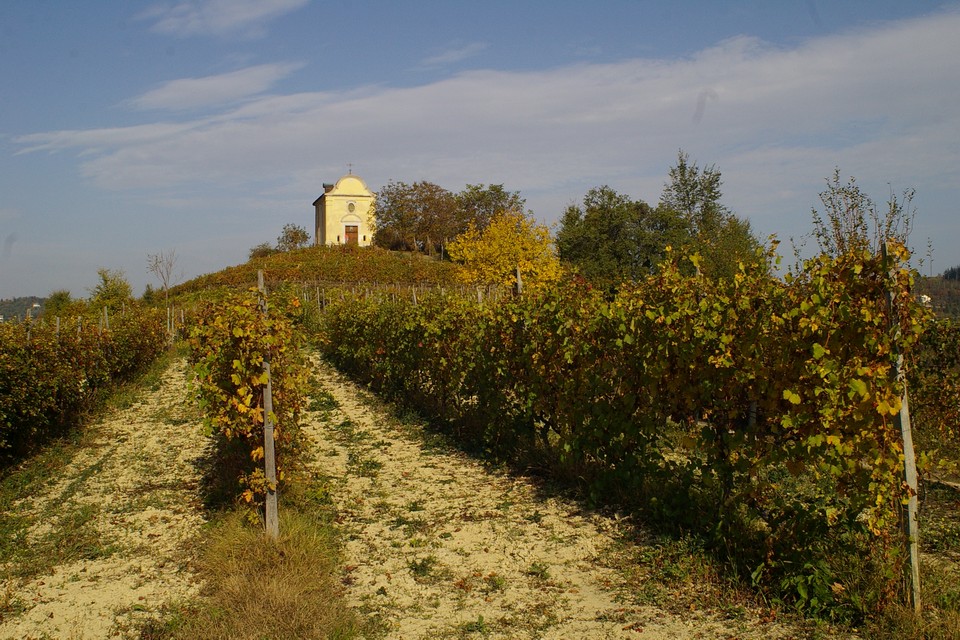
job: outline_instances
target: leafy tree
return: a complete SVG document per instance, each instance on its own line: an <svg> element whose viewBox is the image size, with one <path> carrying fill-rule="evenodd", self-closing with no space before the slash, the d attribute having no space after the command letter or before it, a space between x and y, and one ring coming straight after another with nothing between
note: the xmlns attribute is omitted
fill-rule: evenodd
<svg viewBox="0 0 960 640"><path fill-rule="evenodd" d="M618 193L607 185L589 190L581 206L572 205L564 212L556 243L560 259L577 267L581 274L595 282L611 285L639 278L648 273L661 262L665 254L665 247L669 245L679 246L685 243L690 234L689 222L674 211L664 208L653 209L646 203Z"/></svg>
<svg viewBox="0 0 960 640"><path fill-rule="evenodd" d="M879 252L882 244L889 239L895 239L907 248L915 214L912 204L914 189L905 190L900 199L892 193L885 212L880 211L874 201L860 189L852 176L845 185L840 182L840 172L838 167L831 178L827 180L827 189L819 194L824 210L822 215L815 207L812 211L814 228L813 235L823 253L835 257L854 251L868 251L875 254Z"/></svg>
<svg viewBox="0 0 960 640"><path fill-rule="evenodd" d="M655 208L640 200L635 201L607 186L591 189L584 198L582 206L570 206L563 215L557 237L557 247L561 260L576 266L585 277L607 286L638 279L654 270L664 259L667 246L701 255L700 264L704 274L714 278L732 277L737 271L740 262L753 263L760 259L757 254L760 244L753 234L749 222L730 212L721 202L721 173L713 165L702 169L680 150L676 167L671 168L659 205Z"/></svg>
<svg viewBox="0 0 960 640"><path fill-rule="evenodd" d="M91 296L90 302L96 308L106 307L112 311L118 310L132 298L132 289L122 270L111 270L102 268L97 271L100 281L94 288L90 290Z"/></svg>
<svg viewBox="0 0 960 640"><path fill-rule="evenodd" d="M73 302L69 290L55 290L49 294L44 304L44 315L49 318L68 316Z"/></svg>
<svg viewBox="0 0 960 640"><path fill-rule="evenodd" d="M458 210L458 215L464 230L471 221L478 230L484 230L496 216L509 212L523 212L526 202L518 192L509 192L505 190L502 184L482 185L475 185L467 184L465 189L456 195L456 203Z"/></svg>
<svg viewBox="0 0 960 640"><path fill-rule="evenodd" d="M502 185L468 184L464 190L455 194L433 183L422 181L417 183L391 182L377 193L374 208L376 223L375 244L390 249L422 251L431 254L441 251L452 240L466 231L471 223L478 230L484 230L495 217L507 212L524 212L525 201L518 192L507 192Z"/></svg>
<svg viewBox="0 0 960 640"><path fill-rule="evenodd" d="M690 224L693 235L715 231L729 211L719 202L722 196L720 188L722 183L720 171L713 165L700 169L695 162L691 162L688 154L681 150L678 153L677 165L669 169L669 181L665 184L660 200L660 205L681 214Z"/></svg>
<svg viewBox="0 0 960 640"><path fill-rule="evenodd" d="M941 277L946 280L953 280L957 281L960 280L960 265L947 269L944 271Z"/></svg>
<svg viewBox="0 0 960 640"><path fill-rule="evenodd" d="M679 214L690 227L690 239L686 247L688 251L699 253L704 274L714 278L730 278L737 272L739 263L752 263L758 260L757 253L761 245L754 235L749 222L730 211L721 202L721 172L713 164L702 169L680 149L676 166L670 168L668 180L661 195L659 208L671 210Z"/></svg>
<svg viewBox="0 0 960 640"><path fill-rule="evenodd" d="M249 252L249 259L253 259L264 258L277 252L275 248L268 242L264 242L251 248Z"/></svg>
<svg viewBox="0 0 960 640"><path fill-rule="evenodd" d="M310 237L306 229L296 224L289 223L284 226L281 235L277 238L277 251L284 252L303 248L309 245Z"/></svg>
<svg viewBox="0 0 960 640"><path fill-rule="evenodd" d="M436 253L442 245L456 237L465 227L459 217L456 197L449 191L435 184L423 181L412 184L391 181L377 193L374 208L376 222L375 227L374 244L388 249L420 251L429 254Z"/></svg>
<svg viewBox="0 0 960 640"><path fill-rule="evenodd" d="M521 212L505 212L494 217L485 229L481 230L473 223L469 224L467 231L456 238L449 248L450 258L460 264L459 279L467 284L476 285L496 284L509 285L514 283L518 267L524 284L534 284L555 281L560 278L561 268L552 245L549 230Z"/></svg>

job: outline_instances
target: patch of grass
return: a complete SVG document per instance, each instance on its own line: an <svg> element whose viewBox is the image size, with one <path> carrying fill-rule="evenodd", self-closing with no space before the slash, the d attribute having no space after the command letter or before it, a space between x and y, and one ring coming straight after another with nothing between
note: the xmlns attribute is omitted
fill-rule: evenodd
<svg viewBox="0 0 960 640"><path fill-rule="evenodd" d="M32 522L30 518L19 514L3 512L0 516L0 564L9 565L18 561L18 557L22 555L28 530Z"/></svg>
<svg viewBox="0 0 960 640"><path fill-rule="evenodd" d="M48 551L45 555L53 556L51 564L64 564L83 559L91 560L108 556L117 551L95 526L95 521L100 511L99 505L85 504L66 511L58 520L57 525L41 542L41 548L46 547Z"/></svg>
<svg viewBox="0 0 960 640"><path fill-rule="evenodd" d="M488 593L503 591L506 586L506 578L495 573L491 573L484 577L485 591Z"/></svg>
<svg viewBox="0 0 960 640"><path fill-rule="evenodd" d="M525 572L526 575L541 580L548 580L550 577L548 566L544 563L537 561L530 565Z"/></svg>
<svg viewBox="0 0 960 640"><path fill-rule="evenodd" d="M12 586L8 586L6 590L0 595L0 622L9 617L15 617L29 610L30 606L21 599L15 595Z"/></svg>
<svg viewBox="0 0 960 640"><path fill-rule="evenodd" d="M335 428L340 440L347 443L357 444L370 439L372 437L369 432L358 427L358 425L348 418L344 418Z"/></svg>
<svg viewBox="0 0 960 640"><path fill-rule="evenodd" d="M462 636L464 634L476 634L478 633L484 636L489 635L493 630L488 622L484 620L483 616L479 615L477 619L478 620L465 622L459 626L459 630Z"/></svg>
<svg viewBox="0 0 960 640"><path fill-rule="evenodd" d="M347 467L350 472L361 477L366 477L375 478L383 466L382 462L366 457L361 453L351 451L348 454Z"/></svg>
<svg viewBox="0 0 960 640"><path fill-rule="evenodd" d="M409 569L415 578L424 578L429 577L437 563L437 559L431 555L418 560L411 560L408 564Z"/></svg>
<svg viewBox="0 0 960 640"><path fill-rule="evenodd" d="M626 539L621 540L622 545L611 559L613 566L619 570L625 581L625 590L640 603L663 606L677 612L694 608L711 608L724 603L739 604L739 598L723 598L722 594L730 595L718 585L713 559L705 552L701 543L696 539L687 537L676 539L665 537L660 537L640 543Z"/></svg>
<svg viewBox="0 0 960 640"><path fill-rule="evenodd" d="M543 519L543 514L537 509L531 514L525 517L526 520L532 523L537 524L541 523Z"/></svg>
<svg viewBox="0 0 960 640"><path fill-rule="evenodd" d="M316 385L312 384L308 390L309 399L308 411L323 412L329 412L337 409L339 405L334 396L328 391L319 386L319 382Z"/></svg>
<svg viewBox="0 0 960 640"><path fill-rule="evenodd" d="M430 523L422 518L409 518L403 515L395 517L391 524L391 528L403 528L406 537L411 538L419 534L427 533L431 528Z"/></svg>
<svg viewBox="0 0 960 640"><path fill-rule="evenodd" d="M106 557L118 550L95 526L100 510L99 506L91 504L78 505L58 503L60 508L59 513L49 519L50 529L37 540L29 541L26 534L33 523L31 518L3 516L5 538L1 548L5 567L0 577L14 577L26 579L51 572L55 566L85 559L89 560Z"/></svg>
<svg viewBox="0 0 960 640"><path fill-rule="evenodd" d="M5 508L13 502L35 495L42 488L50 485L60 477L59 471L68 464L76 453L80 438L79 432L74 432L63 438L53 441L44 449L29 459L22 462L16 467L4 471L0 483L0 498Z"/></svg>
<svg viewBox="0 0 960 640"><path fill-rule="evenodd" d="M922 541L924 550L928 551L960 553L960 494L953 488L933 485L926 491L923 504Z"/></svg>
<svg viewBox="0 0 960 640"><path fill-rule="evenodd" d="M186 355L186 345L182 344L175 348L166 350L159 358L149 365L140 375L129 381L121 382L108 388L103 405L105 409L116 410L129 408L138 402L145 393L157 391L161 388L164 374L175 359Z"/></svg>
<svg viewBox="0 0 960 640"><path fill-rule="evenodd" d="M95 505L76 505L70 500L88 480L100 472L109 456L109 452L77 474L55 500L51 500L38 515L25 507L32 497L42 493L55 482L63 478L64 470L74 459L80 449L88 444L88 435L77 428L65 437L54 441L18 466L7 470L0 483L0 504L5 505L0 516L0 578L18 577L29 578L49 572L57 563L104 557L116 551L95 528L95 521L100 509ZM50 528L41 538L28 540L28 532L39 520L48 523ZM10 505L25 504L18 509Z"/></svg>
<svg viewBox="0 0 960 640"><path fill-rule="evenodd" d="M867 628L867 636L875 640L899 640L905 638L917 640L957 640L960 636L960 616L956 612L936 611L926 611L922 614L918 615L909 607L892 606L875 619L871 620Z"/></svg>
<svg viewBox="0 0 960 640"><path fill-rule="evenodd" d="M941 557L921 558L922 611L919 615L911 608L903 606L892 606L874 618L870 619L866 627L866 636L880 640L893 640L901 638L915 638L923 640L960 640L960 568L954 563L946 561Z"/></svg>
<svg viewBox="0 0 960 640"><path fill-rule="evenodd" d="M201 599L194 603L178 605L161 618L145 622L140 637L152 640L245 638L270 640L277 639L347 639L360 637L364 629L341 598L339 580L339 551L332 528L321 523L311 515L287 509L281 511L280 538L276 541L267 540L260 527L251 527L242 511L235 511L224 515L209 533L199 564L201 578L206 586Z"/></svg>
<svg viewBox="0 0 960 640"><path fill-rule="evenodd" d="M45 510L44 515L48 517L54 513L58 512L64 503L71 499L92 477L99 475L108 459L112 457L116 450L108 450L102 457L82 470L76 475L64 489L58 499L50 502Z"/></svg>
<svg viewBox="0 0 960 640"><path fill-rule="evenodd" d="M200 424L202 421L202 416L196 403L185 401L162 407L156 410L151 419L167 425L174 426L186 425L192 423Z"/></svg>

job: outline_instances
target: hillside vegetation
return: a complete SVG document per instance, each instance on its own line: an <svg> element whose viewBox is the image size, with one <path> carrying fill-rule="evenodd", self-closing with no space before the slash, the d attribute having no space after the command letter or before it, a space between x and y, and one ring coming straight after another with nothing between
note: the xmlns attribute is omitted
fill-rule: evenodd
<svg viewBox="0 0 960 640"><path fill-rule="evenodd" d="M33 305L38 304L42 306L45 300L35 296L27 296L0 300L0 317L7 321L11 321L25 318L29 309L32 316L38 315L38 309L35 309Z"/></svg>
<svg viewBox="0 0 960 640"><path fill-rule="evenodd" d="M960 318L960 280L947 278L942 276L934 277L921 277L917 279L915 291L918 295L926 295L930 297L930 305L934 312L941 317Z"/></svg>
<svg viewBox="0 0 960 640"><path fill-rule="evenodd" d="M393 284L442 285L455 283L455 265L416 253L394 252L374 247L341 247L312 247L277 253L253 259L244 264L229 267L217 272L200 276L170 289L173 295L193 293L219 287L248 287L256 283L258 270L263 270L268 283L284 282L324 284Z"/></svg>

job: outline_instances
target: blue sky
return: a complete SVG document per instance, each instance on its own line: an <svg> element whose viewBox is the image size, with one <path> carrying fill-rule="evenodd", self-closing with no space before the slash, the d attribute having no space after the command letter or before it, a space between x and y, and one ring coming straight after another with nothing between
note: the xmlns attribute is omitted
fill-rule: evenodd
<svg viewBox="0 0 960 640"><path fill-rule="evenodd" d="M164 2L4 0L0 13L0 299L64 289L85 298L99 268L123 269L138 295L152 278L146 271L146 254L175 249L184 279L245 261L251 246L275 239L286 222L312 229L312 200L351 166L375 190L390 181L429 180L456 192L467 184L496 183L521 193L538 219L551 225L592 187L606 185L655 204L680 147L702 165L715 164L723 174L725 205L750 220L758 235L778 234L785 259L793 260L788 240L810 231L810 211L836 166L883 205L892 191L915 188L916 223L911 242L921 255L932 242L934 273L960 263L960 4L901 0L691 2L629 1L477 2L439 1L195 0Z"/></svg>

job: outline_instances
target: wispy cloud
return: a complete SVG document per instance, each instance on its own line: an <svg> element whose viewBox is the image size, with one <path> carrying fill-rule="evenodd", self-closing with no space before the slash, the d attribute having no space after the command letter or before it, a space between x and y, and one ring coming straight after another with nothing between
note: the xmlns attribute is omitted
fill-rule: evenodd
<svg viewBox="0 0 960 640"><path fill-rule="evenodd" d="M406 180L429 179L454 189L467 182L501 182L524 193L535 212L549 218L590 187L605 183L642 198L656 200L668 167L680 146L704 163L716 162L723 172L729 205L761 222L788 211L803 217L835 164L860 177L870 175L916 187L960 184L960 67L942 62L960 58L960 13L947 12L926 18L811 41L783 49L747 37L730 40L685 59L635 59L606 64L582 64L537 72L473 71L421 86L402 88L370 86L348 92L258 96L206 117L120 128L38 133L16 139L24 151L78 149L83 174L105 189L213 188L249 201L252 190L278 198L311 198L319 183L342 171L350 160L373 187L391 178ZM149 104L175 106L186 87L171 84L136 99ZM266 87L285 70L262 71L258 86ZM253 81L234 79L252 93ZM233 95L250 97L238 88Z"/></svg>
<svg viewBox="0 0 960 640"><path fill-rule="evenodd" d="M126 127L83 130L64 130L24 135L17 138L16 142L24 147L17 154L39 151L56 151L73 148L80 148L85 156L114 152L120 148L144 145L181 135L198 123L190 122L180 124L160 122Z"/></svg>
<svg viewBox="0 0 960 640"><path fill-rule="evenodd" d="M139 18L153 23L152 29L157 32L181 37L203 35L221 36L235 34L251 36L262 35L264 25L267 21L296 10L308 4L309 0L185 0L181 2L154 5L140 14Z"/></svg>
<svg viewBox="0 0 960 640"><path fill-rule="evenodd" d="M477 42L458 47L449 49L439 54L426 58L421 61L421 67L438 67L453 64L475 56L483 51L489 46L484 43Z"/></svg>
<svg viewBox="0 0 960 640"><path fill-rule="evenodd" d="M231 72L197 78L188 78L173 80L130 100L127 104L139 109L163 109L178 110L212 106L224 106L241 99L263 93L269 89L277 82L303 66L302 64L288 63L284 64L266 64L249 67Z"/></svg>

